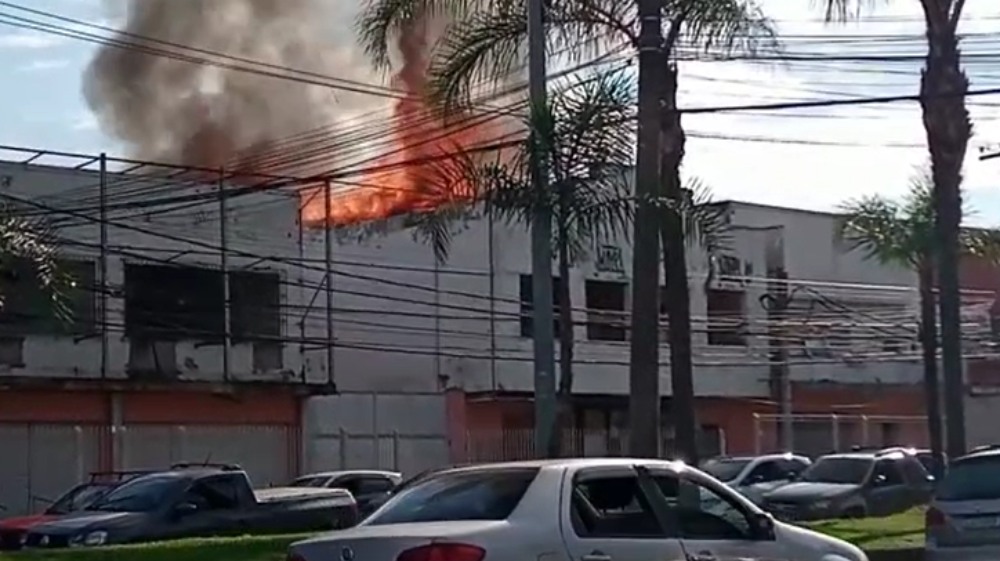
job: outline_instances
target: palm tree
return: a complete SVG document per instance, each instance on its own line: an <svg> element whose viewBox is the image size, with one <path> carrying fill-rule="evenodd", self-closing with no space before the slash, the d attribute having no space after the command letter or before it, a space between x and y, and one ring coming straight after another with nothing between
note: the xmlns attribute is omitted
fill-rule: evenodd
<svg viewBox="0 0 1000 561"><path fill-rule="evenodd" d="M73 320L73 312L70 306L67 291L74 281L59 264L55 232L46 219L33 219L25 218L12 205L0 204L0 274L9 274L26 270L30 271L34 281L49 298L52 313L58 321L65 323ZM0 311L4 308L6 295L0 287Z"/></svg>
<svg viewBox="0 0 1000 561"><path fill-rule="evenodd" d="M925 400L928 418L928 431L932 453L938 466L943 466L943 442L937 366L937 316L935 312L934 271L935 262L938 257L934 215L933 178L929 172L923 170L911 180L910 191L901 203L878 196L871 196L847 203L842 207L845 215L840 227L840 235L852 248L864 251L867 257L884 264L909 268L917 273L920 304L919 338L922 349ZM961 249L963 253L995 261L1000 254L1000 236L994 231L967 229L962 231Z"/></svg>
<svg viewBox="0 0 1000 561"><path fill-rule="evenodd" d="M962 171L972 130L965 100L969 82L962 68L957 29L966 0L919 0L925 16L928 51L921 79L920 100L930 156L933 182L934 234L938 250L936 257L940 295L942 363L944 372L949 454L955 456L965 453L965 440L958 262L960 248L962 211L961 192ZM826 15L828 20L841 19L858 14L867 0L826 0Z"/></svg>
<svg viewBox="0 0 1000 561"><path fill-rule="evenodd" d="M471 106L474 84L484 81L500 87L521 65L527 42L527 0L372 0L361 16L358 27L363 46L377 66L388 69L393 42L413 23L446 16L453 22L435 47L431 65L431 97L447 108ZM770 23L751 0L663 0L663 17L670 25L665 45L667 56L676 58L681 40L687 46L709 50L753 50L763 44L773 44L774 34ZM634 54L640 46L635 2L616 0L548 0L546 4L547 50L551 53L568 50L571 57L587 56L604 48L624 46ZM684 231L675 220L669 220L664 235L670 243L670 259L678 264L670 274L684 281L669 283L675 305L669 307L673 347L672 352L689 358L671 362L676 398L686 403L677 424L682 427L679 441L689 448L680 451L694 459L693 387L690 354L690 315L687 311L687 275L683 257ZM677 69L673 66L667 69L674 86L662 93L665 131L664 166L668 173L661 193L671 198L675 209L683 198L679 170L683 158L684 140L675 100ZM630 369L658 373L658 364L638 364L637 356L651 357L654 363L658 362L658 337L643 337L644 352L633 351ZM659 407L646 411L633 411L633 425L659 426ZM644 276L658 278L658 259L636 264ZM650 456L659 453L659 442L645 442L631 453ZM657 302L659 294L634 295L643 302ZM658 190L637 184L637 192L654 193Z"/></svg>

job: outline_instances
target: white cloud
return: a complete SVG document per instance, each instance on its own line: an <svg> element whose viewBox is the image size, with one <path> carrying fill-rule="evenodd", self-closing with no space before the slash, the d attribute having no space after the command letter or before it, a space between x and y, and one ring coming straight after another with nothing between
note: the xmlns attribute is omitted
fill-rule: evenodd
<svg viewBox="0 0 1000 561"><path fill-rule="evenodd" d="M14 33L0 34L0 48L15 49L47 49L62 43L63 39L59 37L46 35L39 33L33 33L26 32L22 33Z"/></svg>
<svg viewBox="0 0 1000 561"><path fill-rule="evenodd" d="M69 67L70 61L66 59L39 59L18 67L18 70L24 72L41 72Z"/></svg>

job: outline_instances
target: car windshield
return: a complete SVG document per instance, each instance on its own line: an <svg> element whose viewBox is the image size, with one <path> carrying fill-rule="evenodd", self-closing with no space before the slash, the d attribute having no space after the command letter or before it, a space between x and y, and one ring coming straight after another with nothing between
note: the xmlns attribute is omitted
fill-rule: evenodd
<svg viewBox="0 0 1000 561"><path fill-rule="evenodd" d="M408 488L393 498L372 518L367 521L365 525L379 525L421 522L477 520L505 520L519 503L538 472L537 468L511 468L500 470L478 470L466 472L446 473L415 482Z"/></svg>
<svg viewBox="0 0 1000 561"><path fill-rule="evenodd" d="M747 459L713 459L705 462L701 469L721 481L730 481L737 477L751 461Z"/></svg>
<svg viewBox="0 0 1000 561"><path fill-rule="evenodd" d="M289 484L289 487L303 487L318 488L325 487L330 478L326 476L306 476L295 480Z"/></svg>
<svg viewBox="0 0 1000 561"><path fill-rule="evenodd" d="M853 484L858 485L863 483L867 477L874 463L872 459L860 457L827 457L821 458L802 473L797 481L804 482L840 484Z"/></svg>
<svg viewBox="0 0 1000 561"><path fill-rule="evenodd" d="M86 509L89 510L120 512L148 512L161 507L170 494L183 485L184 481L174 476L163 475L161 476L148 476L135 479L116 488Z"/></svg>
<svg viewBox="0 0 1000 561"><path fill-rule="evenodd" d="M55 515L60 515L78 511L86 508L98 500L113 487L112 485L101 483L88 483L79 485L61 497L46 510L46 514Z"/></svg>
<svg viewBox="0 0 1000 561"><path fill-rule="evenodd" d="M944 501L983 500L991 500L1000 499L1000 477L996 477L1000 469L1000 456L986 456L988 457L973 458L953 463L938 487L936 494L937 499Z"/></svg>

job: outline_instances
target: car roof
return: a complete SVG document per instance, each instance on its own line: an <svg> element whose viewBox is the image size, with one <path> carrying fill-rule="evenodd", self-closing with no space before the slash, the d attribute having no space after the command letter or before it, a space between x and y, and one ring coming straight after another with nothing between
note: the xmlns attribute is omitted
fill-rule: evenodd
<svg viewBox="0 0 1000 561"><path fill-rule="evenodd" d="M535 460L482 464L456 467L443 469L438 473L453 473L525 468L550 469L583 469L593 467L630 467L636 465L650 465L680 471L693 468L680 461L647 458L597 457L590 458L574 458Z"/></svg>
<svg viewBox="0 0 1000 561"><path fill-rule="evenodd" d="M319 478L331 478L345 476L362 476L366 475L381 476L393 478L401 477L401 473L387 470L336 470L338 471L317 472L304 474L294 479Z"/></svg>

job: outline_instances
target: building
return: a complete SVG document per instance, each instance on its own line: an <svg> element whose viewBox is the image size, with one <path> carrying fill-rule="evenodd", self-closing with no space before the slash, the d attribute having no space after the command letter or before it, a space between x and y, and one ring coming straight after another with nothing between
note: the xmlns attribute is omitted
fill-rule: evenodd
<svg viewBox="0 0 1000 561"><path fill-rule="evenodd" d="M71 323L56 321L46 300L22 270L3 283L6 305L0 316L0 441L26 464L3 463L5 481L27 481L27 493L1 497L6 504L30 504L27 496L56 492L92 469L148 466L181 460L241 461L260 482L277 482L303 470L376 464L412 472L447 462L513 458L530 454L532 370L529 238L525 229L476 217L457 223L448 260L439 261L410 216L332 232L302 226L295 186L279 178L219 179L204 171L103 160L110 171L102 175L100 158L28 152L0 166L0 196L21 216L43 218L56 232L65 269L73 273ZM856 444L918 443L923 437L919 353L915 346L916 282L911 272L879 266L839 242L835 215L724 201L733 242L726 252L711 257L695 247L689 252L699 421L707 451L748 452L776 447L773 353L779 342L787 354L796 423L796 446L817 453ZM581 454L618 454L627 431L629 247L623 240L609 240L576 266L570 282L575 340L573 415L566 427L568 451ZM793 299L780 317L765 308L766 296L785 287ZM665 421L670 410L669 366L660 367Z"/></svg>

